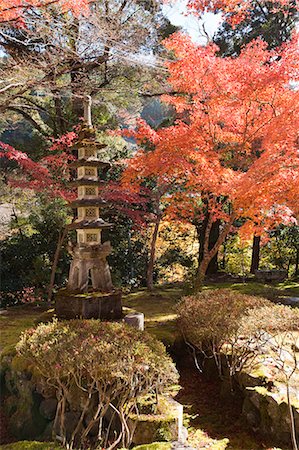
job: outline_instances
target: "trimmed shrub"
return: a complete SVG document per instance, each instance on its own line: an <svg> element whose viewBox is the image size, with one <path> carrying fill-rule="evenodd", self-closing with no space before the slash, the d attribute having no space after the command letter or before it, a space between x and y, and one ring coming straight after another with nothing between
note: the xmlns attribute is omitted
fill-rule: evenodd
<svg viewBox="0 0 299 450"><path fill-rule="evenodd" d="M160 392L169 385L177 382L177 372L173 363L167 355L164 345L149 335L119 323L108 323L91 320L55 321L48 324L41 324L37 328L24 332L17 346L17 353L31 362L36 377L45 392L55 389L58 403L53 430L68 448L78 448L97 445L107 448L115 446L119 443L128 448L132 437L127 422L128 417L137 407L137 400L140 395Z"/></svg>
<svg viewBox="0 0 299 450"><path fill-rule="evenodd" d="M271 310L273 320L277 319L276 325L281 328L289 325L292 314L289 308L283 309L284 313L279 310L268 300L261 298L238 293L227 289L203 291L194 296L185 297L179 305L179 323L183 334L190 343L206 357L214 358L220 377L224 377L227 372L223 369L229 368L229 376L231 377L242 370L245 365L253 364L258 353L258 349L268 337L265 328L269 329L270 323L268 318ZM258 311L261 307L265 313L263 322L249 319L254 311Z"/></svg>
<svg viewBox="0 0 299 450"><path fill-rule="evenodd" d="M228 368L230 378L241 371L244 367L248 368L259 362L259 356L282 339L283 334L288 333L288 339L282 342L291 342L290 332L299 330L299 310L282 305L276 305L265 299L242 294L224 289L210 291L205 291L193 296L185 297L179 305L179 324L185 339L189 342L206 357L214 358L220 377L224 377L226 373L225 369Z"/></svg>

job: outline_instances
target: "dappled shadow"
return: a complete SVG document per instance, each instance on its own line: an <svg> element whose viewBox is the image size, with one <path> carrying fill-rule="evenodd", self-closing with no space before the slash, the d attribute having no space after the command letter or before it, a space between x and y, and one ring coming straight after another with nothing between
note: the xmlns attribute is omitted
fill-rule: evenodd
<svg viewBox="0 0 299 450"><path fill-rule="evenodd" d="M200 374L194 367L191 357L189 366L185 364L180 366L180 382L182 389L177 396L177 400L185 406L184 411L190 416L191 438L192 441L192 434L196 434L197 430L202 430L207 436L207 443L205 447L199 445L198 448L210 448L208 438L215 439L219 442L225 438L229 440L226 449L237 450L256 450L271 449L275 447L274 443L267 442L261 437L251 431L241 415L242 407L242 397L235 395L235 396L223 399L220 395L220 384L217 380L209 379ZM290 450L285 447L281 450Z"/></svg>

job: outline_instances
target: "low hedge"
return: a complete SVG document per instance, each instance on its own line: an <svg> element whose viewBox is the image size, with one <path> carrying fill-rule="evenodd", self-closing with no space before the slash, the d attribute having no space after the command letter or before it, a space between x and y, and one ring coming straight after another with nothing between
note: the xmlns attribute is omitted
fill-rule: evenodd
<svg viewBox="0 0 299 450"><path fill-rule="evenodd" d="M44 397L56 396L58 403L53 429L54 433L59 435L63 444L72 447L100 445L105 448L117 442L125 447L129 445L132 437L127 424L128 417L137 407L137 399L143 394L161 392L169 385L177 382L178 376L174 364L166 352L164 345L148 334L119 323L108 323L92 320L54 321L47 324L41 324L35 329L28 330L23 333L17 347L18 355L28 362Z"/></svg>

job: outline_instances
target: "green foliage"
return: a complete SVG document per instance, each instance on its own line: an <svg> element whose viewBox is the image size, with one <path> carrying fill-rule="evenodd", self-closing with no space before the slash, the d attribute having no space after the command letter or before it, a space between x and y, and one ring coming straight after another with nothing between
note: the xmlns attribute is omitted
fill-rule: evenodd
<svg viewBox="0 0 299 450"><path fill-rule="evenodd" d="M129 443L131 438L127 431L127 417L135 409L135 401L140 395L163 390L168 384L177 382L177 372L163 345L148 334L118 323L106 323L93 320L85 321L76 320L67 322L54 321L48 324L41 324L35 329L24 332L17 346L18 353L32 362L39 375L39 381L45 390L54 387L59 401L56 416L57 432L71 448L90 442L90 430L96 426L101 445L106 446L109 439L120 439L125 446ZM66 430L64 426L64 414L65 410L80 411L81 415L76 428ZM102 426L102 421L111 405L113 405L111 422L107 427ZM119 423L120 430L118 436L111 435L110 430L113 421Z"/></svg>
<svg viewBox="0 0 299 450"><path fill-rule="evenodd" d="M296 1L290 0L283 9L279 9L275 3L262 0L254 2L254 6L246 19L234 26L224 22L214 38L215 43L220 47L220 52L221 56L234 56L239 55L243 47L254 39L260 38L267 43L269 49L274 49L290 39L293 30L295 26L298 15L295 6Z"/></svg>
<svg viewBox="0 0 299 450"><path fill-rule="evenodd" d="M247 245L247 246L241 244L240 238L236 235L231 235L226 241L223 246L222 253L222 266L225 270L227 272L234 275L245 276L250 272L251 256L251 247Z"/></svg>
<svg viewBox="0 0 299 450"><path fill-rule="evenodd" d="M261 250L261 267L287 270L291 276L298 277L299 273L299 227L296 225L289 226L281 225L269 233L270 239Z"/></svg>
<svg viewBox="0 0 299 450"><path fill-rule="evenodd" d="M139 230L134 229L134 223L127 217L120 215L111 219L115 224L113 231L108 234L103 233L103 239L109 239L113 248L113 252L108 258L111 269L114 284L120 286L133 286L135 287L144 286L146 282L146 270L148 258L146 243L146 236L142 234Z"/></svg>
<svg viewBox="0 0 299 450"><path fill-rule="evenodd" d="M33 286L37 289L44 291L50 280L50 274L59 235L66 222L67 212L64 203L61 199L56 199L49 202L44 196L40 195L36 197L36 202L27 216L27 227L22 226L19 230L18 225L12 221L13 234L1 241L0 246L2 260L1 269L1 302L2 306L13 304L17 303L17 296L12 300L8 294ZM58 265L57 276L57 283L62 284L68 274L69 256L64 247L61 253L61 257Z"/></svg>
<svg viewBox="0 0 299 450"><path fill-rule="evenodd" d="M9 116L7 120L3 120L3 115L0 122L0 140L16 148L21 151L26 152L31 159L35 160L41 159L39 158L46 155L47 148L46 143L41 136L29 123L24 120L17 120L21 118L13 114L11 118Z"/></svg>

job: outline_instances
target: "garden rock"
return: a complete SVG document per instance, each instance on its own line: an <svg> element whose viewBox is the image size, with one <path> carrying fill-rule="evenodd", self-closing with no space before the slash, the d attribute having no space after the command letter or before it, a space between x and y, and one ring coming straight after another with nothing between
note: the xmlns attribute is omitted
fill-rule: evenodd
<svg viewBox="0 0 299 450"><path fill-rule="evenodd" d="M177 441L183 444L186 440L186 433L183 426L183 406L171 398L164 396L160 396L158 404L158 409L156 414L147 414L131 415L128 424L133 433L133 440L134 445L150 444L151 442L160 441Z"/></svg>
<svg viewBox="0 0 299 450"><path fill-rule="evenodd" d="M246 395L243 407L243 414L246 419L253 430L258 432L267 437L275 438L278 443L290 444L290 419L288 406L286 402L280 400L276 395L269 391L264 387L257 386L256 388L248 387L245 391ZM299 409L293 406L293 412L297 431L299 430ZM297 440L299 437L298 431L297 432Z"/></svg>
<svg viewBox="0 0 299 450"><path fill-rule="evenodd" d="M39 410L41 415L45 418L49 420L53 420L55 416L58 402L57 401L57 400L53 398L48 398L50 399L46 399L41 402Z"/></svg>

